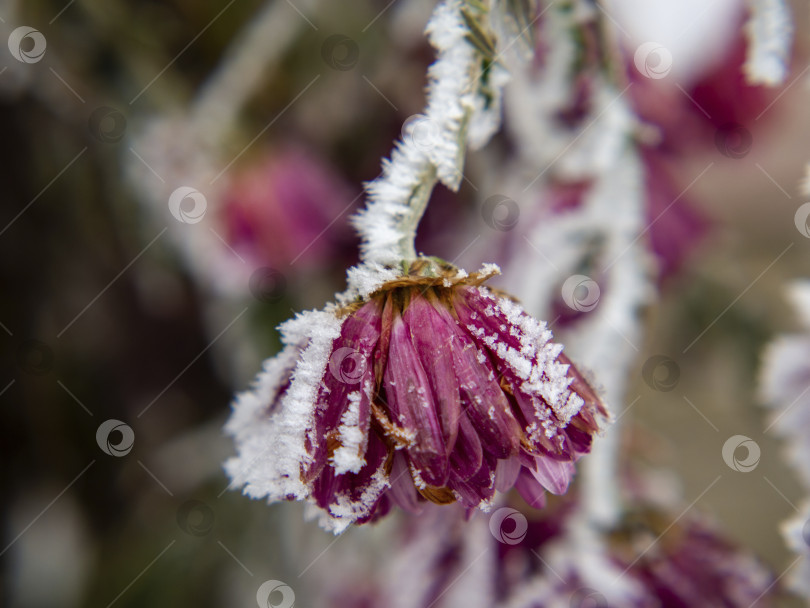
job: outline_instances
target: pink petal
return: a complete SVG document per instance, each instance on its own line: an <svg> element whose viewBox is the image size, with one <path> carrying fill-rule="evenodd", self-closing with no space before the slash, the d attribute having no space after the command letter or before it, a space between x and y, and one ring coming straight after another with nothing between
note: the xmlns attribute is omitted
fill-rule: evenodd
<svg viewBox="0 0 810 608"><path fill-rule="evenodd" d="M480 352L469 336L459 333L455 337L456 346L453 350L454 366L458 379L463 409L478 432L484 451L497 458L505 458L515 453L518 448L521 434L519 426L513 415L508 401L497 381L493 367L489 359Z"/></svg>
<svg viewBox="0 0 810 608"><path fill-rule="evenodd" d="M560 495L565 493L567 489L574 471L573 465L569 462L562 462L539 456L536 460L536 469L530 472L536 480L549 491L555 494Z"/></svg>
<svg viewBox="0 0 810 608"><path fill-rule="evenodd" d="M495 487L498 492L506 492L512 488L522 468L518 457L514 456L507 459L499 460L496 468Z"/></svg>
<svg viewBox="0 0 810 608"><path fill-rule="evenodd" d="M483 450L476 430L466 414L462 412L460 420L458 437L450 456L450 464L457 477L463 480L467 480L475 474L481 467L483 455Z"/></svg>
<svg viewBox="0 0 810 608"><path fill-rule="evenodd" d="M312 482L312 494L318 505L325 509L332 505L338 505L341 498L356 503L358 509L372 509L383 493L383 488L379 488L375 491L370 490L376 486L375 476L383 465L387 456L387 448L381 440L375 434L371 434L369 438L368 447L365 455L367 464L357 473L349 473L338 475L331 466L323 467L321 474Z"/></svg>
<svg viewBox="0 0 810 608"><path fill-rule="evenodd" d="M305 476L310 480L317 476L326 463L328 455L327 435L338 427L350 401L348 395L360 391L359 412L359 426L367 437L370 420L370 404L374 382L372 357L380 335L381 316L378 304L369 302L346 319L343 324L340 337L334 341L332 354L323 377L316 403L314 418L314 430L310 435L316 438L311 462Z"/></svg>
<svg viewBox="0 0 810 608"><path fill-rule="evenodd" d="M422 509L419 499L419 495L414 485L408 464L404 455L401 451L395 453L391 472L389 476L392 485L386 494L401 508L410 513L416 514L421 513Z"/></svg>
<svg viewBox="0 0 810 608"><path fill-rule="evenodd" d="M515 483L515 487L521 496L528 504L534 508L539 509L545 506L546 502L544 489L540 483L539 484L532 474L524 468L520 473Z"/></svg>
<svg viewBox="0 0 810 608"><path fill-rule="evenodd" d="M446 448L435 402L427 375L420 362L405 325L399 316L393 319L388 363L385 370L384 379L387 402L394 424L414 433L414 440L407 450L409 458L424 482L432 486L443 487L447 479L449 467Z"/></svg>
<svg viewBox="0 0 810 608"><path fill-rule="evenodd" d="M432 304L422 297L414 297L403 314L403 321L408 328L414 346L429 380L442 428L445 444L450 451L456 442L461 406L459 391L455 376L452 358L453 336L456 325L451 317L452 326L447 321Z"/></svg>
<svg viewBox="0 0 810 608"><path fill-rule="evenodd" d="M564 353L560 353L556 359L561 363L569 365L568 376L572 378L569 388L580 396L584 402L580 412L581 419L586 423L588 430L593 431L598 430L599 426L595 418L596 414L605 417L608 415L607 409L601 399L591 385L577 368Z"/></svg>
<svg viewBox="0 0 810 608"><path fill-rule="evenodd" d="M493 497L495 492L494 481L494 469L496 465L496 461L491 457L485 456L481 466L477 472L468 480L461 480L457 475L452 474L447 484L450 489L454 490L462 504L468 507L478 507L483 502L489 501Z"/></svg>

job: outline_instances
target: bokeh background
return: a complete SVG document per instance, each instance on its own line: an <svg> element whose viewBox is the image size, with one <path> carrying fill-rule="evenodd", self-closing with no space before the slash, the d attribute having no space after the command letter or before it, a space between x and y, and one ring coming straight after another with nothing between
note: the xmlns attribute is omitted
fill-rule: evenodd
<svg viewBox="0 0 810 608"><path fill-rule="evenodd" d="M434 3L419 0L328 2L58 0L0 1L1 39L22 25L37 29L48 47L38 60L24 63L0 47L0 294L0 424L1 604L17 608L41 606L251 606L261 582L272 578L291 584L302 606L323 578L353 559L357 542L384 542L385 535L366 528L336 539L303 520L299 505L266 506L229 490L220 465L233 448L221 431L233 392L243 388L279 343L274 327L297 310L319 306L344 286L344 270L357 260L357 240L346 220L363 205L362 183L374 178L406 119L422 110L425 69L434 57L421 32ZM668 166L681 190L711 161L714 168L690 189L690 199L708 226L680 270L661 285L659 298L643 313L646 336L631 383L625 451L679 475L686 496L697 496L724 466L720 453L724 440L737 433L754 438L762 449L762 461L752 475L726 475L699 505L718 520L731 538L754 551L779 574L791 559L778 532L778 523L793 514L801 495L756 392L761 350L772 337L797 326L782 296L786 280L810 275L810 240L796 228L793 215L806 198L799 188L808 159L808 9L793 1L796 37L787 86L772 92L767 117L744 124L751 138L741 154L729 155L713 144ZM467 244L458 231L480 221L475 192L465 185L457 195L439 189L420 233L421 248L454 260ZM206 199L205 224L174 217L165 201L178 186L195 187ZM641 369L654 355L670 356L678 365L676 386L655 390ZM135 442L125 454L105 453L103 446L127 444L128 428L110 429L109 444L96 437L101 424L111 419L127 424ZM228 63L246 38L256 47L254 61ZM486 151L471 156L468 174L491 161ZM510 142L505 134L491 144L498 154L508 154ZM705 329L695 347L682 352Z"/></svg>

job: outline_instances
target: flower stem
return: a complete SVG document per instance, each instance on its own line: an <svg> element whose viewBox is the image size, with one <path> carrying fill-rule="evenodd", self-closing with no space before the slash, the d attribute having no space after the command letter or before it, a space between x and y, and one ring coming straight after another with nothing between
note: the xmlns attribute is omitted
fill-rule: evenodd
<svg viewBox="0 0 810 608"><path fill-rule="evenodd" d="M427 104L423 113L410 118L388 161L384 161L382 175L367 185L368 201L365 209L352 219L362 239L361 257L364 262L396 269L402 261L414 260L417 255L414 244L417 226L425 211L434 187L439 181L455 192L460 184L466 148L469 142L482 146L498 125L500 107L500 82L496 87L491 81L491 76L482 66L484 56L478 46L471 43L470 17L467 5L459 0L446 0L437 6L427 26L428 37L439 55L428 71ZM476 31L489 30L489 12L475 15ZM470 137L471 126L480 118L487 128L478 128L474 137Z"/></svg>
<svg viewBox="0 0 810 608"><path fill-rule="evenodd" d="M415 240L418 225L427 208L430 198L437 181L436 167L429 165L424 176L415 187L407 203L408 211L399 222L399 228L401 232L398 255L404 261L409 262L416 259Z"/></svg>

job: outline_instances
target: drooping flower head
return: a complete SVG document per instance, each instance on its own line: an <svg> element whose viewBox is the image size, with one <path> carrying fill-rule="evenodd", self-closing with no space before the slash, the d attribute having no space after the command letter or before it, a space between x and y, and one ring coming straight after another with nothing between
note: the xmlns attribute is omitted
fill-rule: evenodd
<svg viewBox="0 0 810 608"><path fill-rule="evenodd" d="M282 326L285 350L266 364L254 390L239 396L227 429L236 439L238 455L225 465L234 485L245 486L246 494L271 500L304 499L321 509L323 526L339 532L351 523L363 523L387 512L392 504L415 513L425 501L441 504L458 502L469 508L487 508L495 492L516 488L530 505L541 507L545 490L558 494L565 492L574 470L573 463L590 448L592 436L607 413L593 389L553 342L546 326L532 318L513 300L482 285L498 269L492 266L471 275L435 260L422 258L410 264L403 276L396 276L351 301L299 316Z"/></svg>

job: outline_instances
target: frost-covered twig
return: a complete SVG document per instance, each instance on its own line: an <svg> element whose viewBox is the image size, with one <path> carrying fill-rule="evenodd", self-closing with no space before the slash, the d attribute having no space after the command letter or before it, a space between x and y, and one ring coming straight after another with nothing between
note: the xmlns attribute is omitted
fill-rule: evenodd
<svg viewBox="0 0 810 608"><path fill-rule="evenodd" d="M236 131L240 113L255 91L265 83L264 73L272 68L307 24L287 3L268 0L244 26L229 46L218 66L187 106L170 107L153 117L135 117L122 160L127 178L139 202L146 210L144 217L154 232L168 226L166 235L182 261L194 277L196 286L207 295L202 300L213 331L220 332L223 319L233 319L250 293L246 288L255 270L255 262L240 257L225 239L220 213L229 181L228 173L222 168L233 158L222 155ZM235 382L243 383L246 369L250 369L260 357L255 329L240 322L216 341L214 352ZM308 0L312 9L320 4L320 0ZM193 210L188 216L180 211L191 206ZM135 112L142 106L140 102L131 106ZM190 193L177 202L178 193ZM177 204L173 213L170 200Z"/></svg>
<svg viewBox="0 0 810 608"><path fill-rule="evenodd" d="M807 494L810 493L810 393L810 280L792 282L787 293L804 330L802 333L782 336L771 342L764 354L761 382L761 390L765 402L773 408L772 419L767 429L774 428L784 439L787 460L794 468ZM794 517L783 524L783 533L790 548L803 557L803 561L791 575L790 582L795 591L810 599L810 496L808 496L800 512Z"/></svg>
<svg viewBox="0 0 810 608"><path fill-rule="evenodd" d="M130 154L125 155L126 171L135 193L158 225L168 222L170 229L168 235L188 266L200 279L201 285L214 291L244 293L244 285L253 269L237 262L238 258L222 244L220 237L213 233L209 218L215 216L228 182L229 158L222 158L227 140L233 135L240 112L253 94L264 82L263 73L274 65L307 23L286 3L268 1L235 38L217 68L199 90L188 107L171 108L146 122L132 136L129 142ZM197 192L185 196L194 199L194 218L172 218L168 203L179 187L191 188ZM320 0L310 0L314 9Z"/></svg>
<svg viewBox="0 0 810 608"><path fill-rule="evenodd" d="M369 197L367 207L353 219L362 239L362 257L364 261L390 267L416 258L414 239L417 225L423 214L435 184L439 181L454 191L460 184L466 147L468 143L474 146L483 145L497 128L500 114L500 89L505 82L505 71L490 57L485 57L469 40L471 32L464 18L484 22L491 18L489 11L475 10L460 0L448 0L438 6L427 27L430 42L438 51L437 61L429 68L426 109L422 115L414 117L405 124L403 137L396 145L389 160L384 161L382 175L367 186Z"/></svg>
<svg viewBox="0 0 810 608"><path fill-rule="evenodd" d="M558 117L576 95L571 76L578 58L577 42L571 32L598 20L598 14L581 2L577 11L564 11L552 6L545 14L540 36L546 51L542 70L537 74L527 71L516 73L505 98L508 115L515 117L513 135L520 145L521 164L504 185L508 192L530 182L521 195L522 221L529 245L523 247L520 259L513 262L506 283L535 315L553 319L552 306L567 278L580 275L579 286L586 288L596 307L582 301L583 315L566 335L567 351L573 359L591 369L616 417L622 413L627 381L641 336L637 310L651 298L650 266L644 240L643 174L634 139L637 124L627 100L628 85L621 90L604 74L595 70L581 76L588 79L590 94L589 110L575 130L563 125ZM584 463L583 504L591 521L608 527L617 521L621 508L618 492L617 456L619 431L614 425L596 444ZM588 184L576 208L558 212L548 211L529 218L537 201L553 199L556 182ZM568 306L578 304L570 290Z"/></svg>

